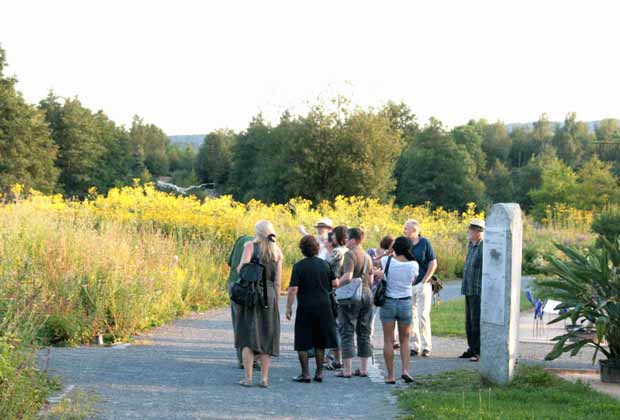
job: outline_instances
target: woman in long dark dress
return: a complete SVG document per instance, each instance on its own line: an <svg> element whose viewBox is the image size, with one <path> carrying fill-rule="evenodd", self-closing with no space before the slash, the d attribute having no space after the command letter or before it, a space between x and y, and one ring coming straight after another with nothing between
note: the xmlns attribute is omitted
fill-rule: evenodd
<svg viewBox="0 0 620 420"><path fill-rule="evenodd" d="M316 370L314 378L315 382L322 382L322 372L325 349L338 347L337 331L329 293L334 286L335 276L328 263L317 257L319 250L319 242L312 236L308 235L303 237L300 243L300 248L305 258L294 265L288 294L286 317L289 321L292 316L292 307L297 297L298 302L296 314L294 348L298 352L302 373L292 380L307 383L311 382L309 371L309 361L308 350L315 348Z"/></svg>
<svg viewBox="0 0 620 420"><path fill-rule="evenodd" d="M259 251L259 262L265 266L265 278L267 285L266 308L262 305L255 305L251 307L239 306L239 312L235 320L236 324L235 333L235 347L242 350L243 365L245 370L245 379L239 383L243 386L252 386L253 365L255 356L260 357L262 378L260 387L267 387L270 361L271 356L279 356L280 334L280 319L278 303L278 297L280 293L283 255L280 249L275 242L276 235L272 224L267 221L261 221L256 224L256 238L246 243L238 270L246 263L250 261L256 245Z"/></svg>

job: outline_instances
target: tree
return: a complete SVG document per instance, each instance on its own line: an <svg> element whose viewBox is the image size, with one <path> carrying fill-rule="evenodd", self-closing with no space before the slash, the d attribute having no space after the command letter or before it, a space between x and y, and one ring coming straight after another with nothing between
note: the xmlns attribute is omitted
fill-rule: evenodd
<svg viewBox="0 0 620 420"><path fill-rule="evenodd" d="M542 170L541 183L540 187L529 191L529 194L534 204L534 215L538 218L544 217L547 206L552 206L558 204L574 205L575 201L575 196L577 184L577 176L569 166L559 159L556 158L547 163Z"/></svg>
<svg viewBox="0 0 620 420"><path fill-rule="evenodd" d="M512 141L512 146L510 152L510 158L511 164L515 167L522 167L528 163L533 156L539 154L544 146L550 144L553 137L553 125L548 119L547 115L543 114L536 122L534 122L532 128L520 126L513 129L510 134Z"/></svg>
<svg viewBox="0 0 620 420"><path fill-rule="evenodd" d="M544 146L539 154L533 156L523 168L514 168L511 172L513 180L514 192L514 196L513 200L519 203L523 209L531 209L534 204L529 192L540 187L542 183L542 179L543 169L549 164L557 159L556 149L549 145Z"/></svg>
<svg viewBox="0 0 620 420"><path fill-rule="evenodd" d="M165 133L158 127L152 124L147 124L138 116L134 116L130 132L130 136L134 147L135 161L142 161L149 174L156 177L169 174L169 161L167 153L169 144L169 140Z"/></svg>
<svg viewBox="0 0 620 420"><path fill-rule="evenodd" d="M599 142L612 143L610 144L600 144L598 151L601 159L606 161L615 162L616 164L620 163L620 120L616 119L602 119L595 129L596 140Z"/></svg>
<svg viewBox="0 0 620 420"><path fill-rule="evenodd" d="M485 177L485 182L486 190L488 195L494 203L505 202L510 202L514 200L514 190L512 178L509 169L505 164L498 160L496 160Z"/></svg>
<svg viewBox="0 0 620 420"><path fill-rule="evenodd" d="M484 171L486 167L487 161L486 155L482 148L482 139L479 128L474 120L470 120L467 125L460 126L456 127L452 130L451 135L456 143L456 144L464 146L471 157L475 165L477 175L481 175Z"/></svg>
<svg viewBox="0 0 620 420"><path fill-rule="evenodd" d="M557 128L552 143L558 152L558 157L566 163L574 168L580 166L584 161L590 157L593 152L592 135L589 131L587 124L577 120L575 113L569 113L565 119L564 123Z"/></svg>
<svg viewBox="0 0 620 420"><path fill-rule="evenodd" d="M402 205L430 202L436 206L441 206L451 209L464 209L469 202L475 202L481 206L486 204L484 184L476 176L476 166L464 145L458 145L447 133L439 121L432 119L430 123L421 132L414 143L407 148L404 153L404 170L398 181L397 202Z"/></svg>
<svg viewBox="0 0 620 420"><path fill-rule="evenodd" d="M611 203L619 203L620 195L618 180L611 172L611 165L600 160L594 156L580 168L577 174L579 179L576 190L576 196L574 202L577 208L585 209L602 208Z"/></svg>
<svg viewBox="0 0 620 420"><path fill-rule="evenodd" d="M227 184L232 162L232 148L236 138L236 134L230 130L217 130L207 135L204 140L199 150L197 157L195 170L201 182L213 182L219 186L224 186Z"/></svg>
<svg viewBox="0 0 620 420"><path fill-rule="evenodd" d="M52 138L43 113L33 106L26 103L21 93L15 89L17 79L3 75L6 63L4 50L0 47L0 192L6 192L16 183L22 184L26 190L33 188L42 192L49 193L53 192L57 182L59 171L54 165L58 150Z"/></svg>
<svg viewBox="0 0 620 420"><path fill-rule="evenodd" d="M482 148L486 155L489 162L493 162L498 159L502 162L506 162L511 150L512 142L505 125L501 122L497 122L492 124L487 124L483 119L479 124L482 131Z"/></svg>
<svg viewBox="0 0 620 420"><path fill-rule="evenodd" d="M59 149L56 164L60 170L60 181L63 193L68 196L84 197L91 186L101 187L100 180L100 168L101 162L106 152L105 142L102 138L101 127L100 123L92 112L83 106L77 98L65 99L64 103L60 103L59 98L51 91L47 98L40 102L40 107L45 113L47 121L51 129L52 136Z"/></svg>

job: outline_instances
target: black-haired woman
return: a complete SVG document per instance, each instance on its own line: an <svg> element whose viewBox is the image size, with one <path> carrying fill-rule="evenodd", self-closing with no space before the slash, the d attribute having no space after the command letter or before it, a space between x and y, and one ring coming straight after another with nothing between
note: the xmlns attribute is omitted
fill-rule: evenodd
<svg viewBox="0 0 620 420"><path fill-rule="evenodd" d="M305 235L300 242L300 248L305 258L294 265L289 288L286 313L286 317L289 321L292 317L292 308L296 298L298 302L296 313L294 347L298 353L302 374L292 379L297 382L310 383L311 379L309 372L309 358L308 351L314 348L316 361L316 371L314 377L315 382L323 382L322 373L325 349L338 347L338 340L335 320L332 309L329 293L335 285L335 276L327 262L317 257L320 247L316 238L310 235Z"/></svg>

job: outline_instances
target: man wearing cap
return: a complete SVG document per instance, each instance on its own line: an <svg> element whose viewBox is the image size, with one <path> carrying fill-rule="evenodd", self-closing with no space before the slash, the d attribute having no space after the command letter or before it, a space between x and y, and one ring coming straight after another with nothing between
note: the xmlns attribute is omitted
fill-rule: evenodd
<svg viewBox="0 0 620 420"><path fill-rule="evenodd" d="M317 256L321 259L326 260L329 254L327 247L328 236L329 232L333 230L333 223L331 219L327 218L321 218L317 223L315 227L317 230L317 239L319 243L319 252ZM304 235L308 235L303 225L299 227L300 234Z"/></svg>
<svg viewBox="0 0 620 420"><path fill-rule="evenodd" d="M481 293L483 246L483 239L485 224L484 220L474 219L470 223L467 235L469 241L467 254L464 266L462 288L461 293L465 295L466 329L467 340L469 348L459 358L468 358L473 362L478 362L480 358L480 329Z"/></svg>

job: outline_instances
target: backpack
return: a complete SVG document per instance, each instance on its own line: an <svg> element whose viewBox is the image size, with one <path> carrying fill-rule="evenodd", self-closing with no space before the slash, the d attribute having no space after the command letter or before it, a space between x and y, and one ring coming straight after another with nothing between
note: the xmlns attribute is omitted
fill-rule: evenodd
<svg viewBox="0 0 620 420"><path fill-rule="evenodd" d="M378 307L382 307L385 303L387 296L386 297L387 285L387 279L389 271L390 263L392 258L390 255L386 263L386 267L384 272L384 276L379 283L375 292L374 297L374 305Z"/></svg>
<svg viewBox="0 0 620 420"><path fill-rule="evenodd" d="M233 285L231 292L231 300L239 305L250 308L260 304L265 308L268 308L267 290L265 266L260 263L259 252L259 243L254 244L252 259L249 262L242 265L239 272L239 279ZM263 290L260 289L262 285Z"/></svg>

